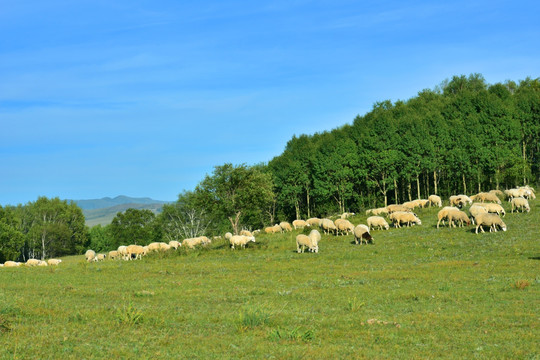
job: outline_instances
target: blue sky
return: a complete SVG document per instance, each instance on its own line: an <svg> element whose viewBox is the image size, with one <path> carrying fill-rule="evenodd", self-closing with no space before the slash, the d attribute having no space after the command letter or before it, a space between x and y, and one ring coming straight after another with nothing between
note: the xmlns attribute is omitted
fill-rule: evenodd
<svg viewBox="0 0 540 360"><path fill-rule="evenodd" d="M369 111L375 101L406 99L455 75L481 73L489 83L540 77L540 3L533 1L313 1L140 1L134 0L92 1L0 1L0 205L24 203L36 200L38 196L84 199L121 195L146 196L161 200L174 200L183 189L191 190L216 165L267 162L280 153L293 134L309 134L338 127Z"/></svg>

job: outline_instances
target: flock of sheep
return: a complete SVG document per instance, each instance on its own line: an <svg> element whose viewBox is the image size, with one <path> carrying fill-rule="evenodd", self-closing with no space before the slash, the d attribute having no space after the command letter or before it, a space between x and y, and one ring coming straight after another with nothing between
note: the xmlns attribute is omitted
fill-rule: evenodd
<svg viewBox="0 0 540 360"><path fill-rule="evenodd" d="M418 216L412 211L416 208L431 206L442 207L442 199L436 195L431 195L426 199L421 199L374 209L367 210L366 215L372 215L367 218L367 225L361 224L356 226L346 219L355 213L345 213L334 221L328 218L321 219L315 218L304 220L297 219L290 223L284 222L265 228L264 232L268 234L287 232L308 227L314 228L308 235L300 234L296 236L296 248L298 253L302 253L307 249L311 252L318 253L321 234L315 227L327 234L342 235L353 234L355 244L373 243L373 238L370 233L371 229L387 230L391 227L384 217L385 215L395 228L423 224ZM476 234L480 228L483 233L485 228L489 228L489 232L495 232L499 229L506 231L506 225L501 218L506 214L499 198L506 196L511 205L511 211L530 212L530 207L527 199L536 199L535 191L530 185L504 191L496 190L480 193L469 197L465 195L456 195L449 198L450 206L443 207L438 213L437 228L446 221L449 227L463 226L472 224L476 225ZM146 246L136 245L121 246L105 254L89 250L85 253L85 257L88 262L102 261L108 258L113 260L117 259L128 260L140 259L151 252L167 251L181 247L193 248L210 244L212 240L205 236L188 238L181 241L155 242ZM256 242L255 237L261 230L250 231L242 230L238 236L227 232L224 237L229 241L231 249L240 248L245 248L249 242ZM34 259L30 259L25 263L6 261L0 267L33 266L42 266L57 265L63 260L51 259L46 261ZM469 204L469 214L460 209ZM222 238L218 236L213 239Z"/></svg>

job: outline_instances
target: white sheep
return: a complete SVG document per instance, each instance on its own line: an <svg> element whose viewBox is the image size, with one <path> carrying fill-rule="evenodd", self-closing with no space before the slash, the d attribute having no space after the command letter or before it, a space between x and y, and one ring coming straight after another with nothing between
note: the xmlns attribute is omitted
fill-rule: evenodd
<svg viewBox="0 0 540 360"><path fill-rule="evenodd" d="M349 233L349 232L353 233L354 229L354 225L348 220L344 219L337 219L334 223L338 231L341 235L345 235Z"/></svg>
<svg viewBox="0 0 540 360"><path fill-rule="evenodd" d="M388 212L388 214L392 214L392 213L400 211L401 212L409 212L412 210L406 206L398 204L392 204L387 206Z"/></svg>
<svg viewBox="0 0 540 360"><path fill-rule="evenodd" d="M226 240L231 240L229 239L233 236L232 233L228 232L224 234L224 236Z"/></svg>
<svg viewBox="0 0 540 360"><path fill-rule="evenodd" d="M377 216L372 216L367 218L367 224L369 229L376 228L389 230L389 225L383 217Z"/></svg>
<svg viewBox="0 0 540 360"><path fill-rule="evenodd" d="M321 220L321 227L325 233L326 234L330 234L328 233L333 232L335 235L337 232L337 228L332 220L327 218L325 218Z"/></svg>
<svg viewBox="0 0 540 360"><path fill-rule="evenodd" d="M447 216L449 224L449 227L456 227L454 220L459 223L459 226L463 228L464 224L470 225L471 221L466 213L460 210L456 210L458 211L449 211Z"/></svg>
<svg viewBox="0 0 540 360"><path fill-rule="evenodd" d="M128 246L120 245L117 250L119 254L122 258L124 260L128 260L127 247Z"/></svg>
<svg viewBox="0 0 540 360"><path fill-rule="evenodd" d="M126 247L127 257L128 260L138 259L142 259L142 255L146 255L146 251L144 247L139 245L130 245Z"/></svg>
<svg viewBox="0 0 540 360"><path fill-rule="evenodd" d="M303 220L297 219L292 222L292 224L295 230L296 229L303 228L307 226L310 226L307 222Z"/></svg>
<svg viewBox="0 0 540 360"><path fill-rule="evenodd" d="M439 228L439 224L442 222L444 226L444 220L447 219L449 210L450 211L458 211L460 210L456 207L446 206L448 207L445 207L438 212L438 216L437 229Z"/></svg>
<svg viewBox="0 0 540 360"><path fill-rule="evenodd" d="M85 256L87 262L95 261L94 260L94 259L96 255L95 251L89 249L89 250L86 251Z"/></svg>
<svg viewBox="0 0 540 360"><path fill-rule="evenodd" d="M7 261L4 263L4 267L18 267L22 265L22 263L13 261Z"/></svg>
<svg viewBox="0 0 540 360"><path fill-rule="evenodd" d="M360 244L360 245L365 241L366 244L371 243L373 244L373 238L370 233L368 225L360 224L354 228L354 240L356 244Z"/></svg>
<svg viewBox="0 0 540 360"><path fill-rule="evenodd" d="M302 254L307 246L309 251L313 252L318 253L319 249L318 243L320 242L321 238L319 231L314 229L310 233L309 235L300 234L296 236L297 252Z"/></svg>
<svg viewBox="0 0 540 360"><path fill-rule="evenodd" d="M239 246L244 249L249 242L253 242L255 243L256 241L254 236L239 235L235 235L230 238L231 249L235 249L235 246Z"/></svg>
<svg viewBox="0 0 540 360"><path fill-rule="evenodd" d="M390 219L393 221L394 227L400 228L402 223L407 224L407 227L411 226L411 224L415 224L420 225L422 224L421 220L414 214L410 212L405 212L399 211L391 214Z"/></svg>
<svg viewBox="0 0 540 360"><path fill-rule="evenodd" d="M350 217L355 215L355 213L352 213L346 212L340 215L341 220L342 219L346 219Z"/></svg>
<svg viewBox="0 0 540 360"><path fill-rule="evenodd" d="M36 259L28 259L25 264L25 265L30 267L33 266L37 266L40 262L40 260Z"/></svg>
<svg viewBox="0 0 540 360"><path fill-rule="evenodd" d="M320 227L321 225L321 219L317 218L310 218L306 220L306 223L310 225L308 226L315 227Z"/></svg>
<svg viewBox="0 0 540 360"><path fill-rule="evenodd" d="M59 265L62 261L61 259L50 259L48 260L47 261L48 265L55 266Z"/></svg>
<svg viewBox="0 0 540 360"><path fill-rule="evenodd" d="M484 206L488 212L489 213L495 213L498 215L502 215L504 218L505 214L505 211L503 207L499 204L493 203L483 203Z"/></svg>
<svg viewBox="0 0 540 360"><path fill-rule="evenodd" d="M169 242L169 246L175 250L177 250L181 245L180 241L172 240Z"/></svg>
<svg viewBox="0 0 540 360"><path fill-rule="evenodd" d="M478 215L484 213L488 213L487 209L479 204L474 204L469 208L469 212L472 218L473 222L474 225L475 221L475 220Z"/></svg>
<svg viewBox="0 0 540 360"><path fill-rule="evenodd" d="M182 243L182 246L186 246L189 248L195 248L195 246L200 245L205 246L211 243L211 240L209 239L205 236L201 236L199 237L184 239Z"/></svg>
<svg viewBox="0 0 540 360"><path fill-rule="evenodd" d="M94 257L93 261L97 262L98 261L104 261L106 257L106 254L98 253L100 254L98 254Z"/></svg>
<svg viewBox="0 0 540 360"><path fill-rule="evenodd" d="M525 211L530 212L530 207L527 199L526 199L522 197L515 197L517 198L513 198L511 202L512 208L511 210L512 214L515 208L517 212L520 208L522 212Z"/></svg>
<svg viewBox="0 0 540 360"><path fill-rule="evenodd" d="M430 206L432 205L440 207L442 207L442 202L441 198L437 195L430 195L428 198Z"/></svg>
<svg viewBox="0 0 540 360"><path fill-rule="evenodd" d="M490 232L494 231L496 233L498 225L503 231L507 231L506 225L498 215L489 213L479 214L476 219L477 224L476 229L476 234L478 234L479 227L484 233L483 226L487 226L490 228Z"/></svg>
<svg viewBox="0 0 540 360"><path fill-rule="evenodd" d="M279 226L285 231L288 232L292 231L292 227L290 223L288 222L280 222Z"/></svg>
<svg viewBox="0 0 540 360"><path fill-rule="evenodd" d="M120 255L118 251L116 250L111 250L113 251L109 251L108 255L109 259L113 260L118 258Z"/></svg>
<svg viewBox="0 0 540 360"><path fill-rule="evenodd" d="M251 232L251 231L245 229L241 231L240 234L241 235L247 236L250 237L254 235Z"/></svg>
<svg viewBox="0 0 540 360"><path fill-rule="evenodd" d="M46 261L40 260L37 266L45 267L49 265L48 264Z"/></svg>
<svg viewBox="0 0 540 360"><path fill-rule="evenodd" d="M481 192L477 194L470 197L471 200L476 201L483 202L481 203L488 202L492 202L496 203L501 204L500 200L496 195L492 193Z"/></svg>

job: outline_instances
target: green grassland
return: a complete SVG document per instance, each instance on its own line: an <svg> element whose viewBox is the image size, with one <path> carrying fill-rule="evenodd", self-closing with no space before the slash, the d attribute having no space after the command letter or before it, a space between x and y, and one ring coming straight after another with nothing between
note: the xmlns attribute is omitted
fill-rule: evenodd
<svg viewBox="0 0 540 360"><path fill-rule="evenodd" d="M409 228L372 231L375 245L352 245L352 235L341 237L323 235L319 253L296 254L295 236L298 232L270 235L262 234L244 250L230 250L225 242L214 241L209 248L150 255L139 261L109 261L87 264L81 256L68 257L56 268L0 268L0 358L29 359L65 358L111 358L262 359L298 359L429 358L540 359L540 200L532 201L530 213L505 215L508 232L473 234L469 228L435 228L438 208L417 210L423 225ZM366 216L360 215L352 219L354 224L365 223Z"/></svg>

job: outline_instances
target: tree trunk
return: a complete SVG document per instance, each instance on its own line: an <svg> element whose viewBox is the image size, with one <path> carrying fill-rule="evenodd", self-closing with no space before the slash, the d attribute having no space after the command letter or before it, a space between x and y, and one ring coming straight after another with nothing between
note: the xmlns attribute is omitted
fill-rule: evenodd
<svg viewBox="0 0 540 360"><path fill-rule="evenodd" d="M463 174L462 175L463 186L464 192L463 194L467 194L466 181L465 175Z"/></svg>
<svg viewBox="0 0 540 360"><path fill-rule="evenodd" d="M242 212L238 212L235 216L235 218L229 217L229 219L231 223L233 230L234 234L237 235L239 234L238 230L238 226L241 213Z"/></svg>
<svg viewBox="0 0 540 360"><path fill-rule="evenodd" d="M298 200L296 198L295 202L296 218L296 219L300 219L300 213ZM272 222L273 224L273 221Z"/></svg>
<svg viewBox="0 0 540 360"><path fill-rule="evenodd" d="M434 177L434 194L437 194L438 193L437 188L437 173L435 169L433 173Z"/></svg>
<svg viewBox="0 0 540 360"><path fill-rule="evenodd" d="M408 193L408 197L409 201L412 201L412 193L411 195L412 188L411 190L412 186L410 181L408 181L408 188L407 186Z"/></svg>
<svg viewBox="0 0 540 360"><path fill-rule="evenodd" d="M309 189L306 190L307 206L307 218L308 218L312 217L310 215L310 200Z"/></svg>
<svg viewBox="0 0 540 360"><path fill-rule="evenodd" d="M398 201L398 190L396 178L395 177L393 178L394 184L394 190L395 200L395 204L396 204L400 203Z"/></svg>
<svg viewBox="0 0 540 360"><path fill-rule="evenodd" d="M523 165L523 185L526 185L526 147L525 140L523 140L522 143L522 147Z"/></svg>
<svg viewBox="0 0 540 360"><path fill-rule="evenodd" d="M421 199L421 193L420 186L419 173L416 174L417 190L417 199Z"/></svg>
<svg viewBox="0 0 540 360"><path fill-rule="evenodd" d="M42 249L41 260L44 260L45 258L45 245L46 233L47 232L43 231L41 237L42 245Z"/></svg>

